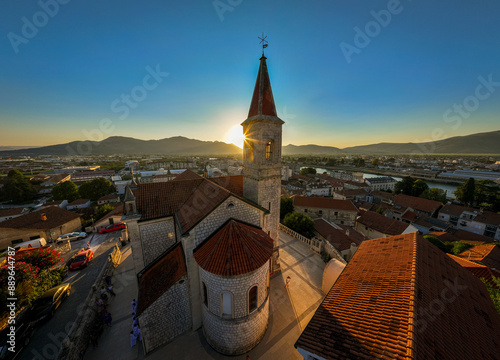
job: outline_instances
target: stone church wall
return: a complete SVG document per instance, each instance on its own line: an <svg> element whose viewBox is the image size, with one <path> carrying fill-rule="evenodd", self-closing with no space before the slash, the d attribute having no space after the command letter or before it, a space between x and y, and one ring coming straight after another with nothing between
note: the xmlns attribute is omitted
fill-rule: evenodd
<svg viewBox="0 0 500 360"><path fill-rule="evenodd" d="M230 277L214 275L200 268L200 288L202 288L202 282L206 284L208 295L208 307L202 303L203 328L207 340L216 350L225 354L234 355L245 353L257 345L264 335L267 328L269 312L268 281L269 261L261 267L253 272L237 276ZM222 293L226 291L232 293L232 305L233 313L232 318L225 318L221 317L222 309ZM258 286L258 292L257 309L249 314L248 292L254 286Z"/></svg>
<svg viewBox="0 0 500 360"><path fill-rule="evenodd" d="M158 347L171 341L176 337L191 329L191 318L187 276L184 276L151 305L139 316L139 321L144 339L145 349L147 353L152 351Z"/></svg>
<svg viewBox="0 0 500 360"><path fill-rule="evenodd" d="M173 217L165 218L158 221L139 224L139 229L140 229L144 261L144 266L146 266L153 261L176 242L175 233L175 226Z"/></svg>
<svg viewBox="0 0 500 360"><path fill-rule="evenodd" d="M195 227L195 240L194 248L202 242L209 236L211 235L227 221L231 218L245 222L256 226L261 227L260 221L262 212L254 207L232 196L227 199L212 212Z"/></svg>

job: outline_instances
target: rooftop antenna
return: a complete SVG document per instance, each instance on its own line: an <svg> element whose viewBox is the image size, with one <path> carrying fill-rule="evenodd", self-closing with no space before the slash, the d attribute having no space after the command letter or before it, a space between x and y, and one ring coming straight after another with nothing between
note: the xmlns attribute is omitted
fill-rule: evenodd
<svg viewBox="0 0 500 360"><path fill-rule="evenodd" d="M263 35L265 34L263 33L262 32L262 37L258 37L258 39L262 40L260 42L261 45L262 43L262 56L264 56L264 49L268 47L268 41L266 40L264 40L268 37Z"/></svg>

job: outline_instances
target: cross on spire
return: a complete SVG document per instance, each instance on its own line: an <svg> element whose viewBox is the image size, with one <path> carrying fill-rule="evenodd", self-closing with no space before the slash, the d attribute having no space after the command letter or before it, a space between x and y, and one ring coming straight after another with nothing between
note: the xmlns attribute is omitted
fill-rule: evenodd
<svg viewBox="0 0 500 360"><path fill-rule="evenodd" d="M264 50L267 46L268 48L268 41L266 40L264 40L268 37L263 35L265 34L263 33L262 32L262 37L258 37L258 39L262 40L260 42L261 45L262 43L262 56L264 56Z"/></svg>

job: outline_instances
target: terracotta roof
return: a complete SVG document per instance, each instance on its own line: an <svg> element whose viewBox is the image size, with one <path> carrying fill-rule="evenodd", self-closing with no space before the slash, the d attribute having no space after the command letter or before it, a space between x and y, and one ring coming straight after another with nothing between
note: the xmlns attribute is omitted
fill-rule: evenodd
<svg viewBox="0 0 500 360"><path fill-rule="evenodd" d="M74 219L80 218L80 215L70 211L65 210L55 206L51 206L46 208L20 216L6 221L0 222L0 228L32 229L48 230L62 225ZM42 214L45 214L47 220L41 220Z"/></svg>
<svg viewBox="0 0 500 360"><path fill-rule="evenodd" d="M334 247L338 250L341 251L350 249L351 243L355 243L358 247L364 239L364 237L353 229L347 227L344 229L340 230L336 228L330 223L323 219L318 219L314 221L315 230ZM345 234L347 229L349 231L349 235Z"/></svg>
<svg viewBox="0 0 500 360"><path fill-rule="evenodd" d="M354 229L347 225L339 224L334 224L337 226L341 228L344 233L346 233L347 229L349 232L349 238L350 238L358 245L363 241L367 239L366 237Z"/></svg>
<svg viewBox="0 0 500 360"><path fill-rule="evenodd" d="M492 286L498 289L500 288L497 285L493 280L493 276L498 277L497 273L495 273L488 267L484 265L473 262L457 256L451 254L447 254L450 258L457 262L460 265L465 268L479 278L483 278Z"/></svg>
<svg viewBox="0 0 500 360"><path fill-rule="evenodd" d="M409 221L415 221L418 217L419 215L414 212L410 210L408 210L402 215L402 219L403 218Z"/></svg>
<svg viewBox="0 0 500 360"><path fill-rule="evenodd" d="M468 211L472 212L476 209L469 207L467 207L451 203L447 203L447 204L443 206L443 208L439 210L439 213L441 213L453 216L459 217L462 213L464 211Z"/></svg>
<svg viewBox="0 0 500 360"><path fill-rule="evenodd" d="M241 197L243 197L243 176L241 175L234 175L230 176L227 176L210 178L207 180L209 180L237 195Z"/></svg>
<svg viewBox="0 0 500 360"><path fill-rule="evenodd" d="M391 218L385 216L371 211L367 211L360 216L357 220L357 222L366 226L381 233L388 235L398 235L403 233L407 229L410 224Z"/></svg>
<svg viewBox="0 0 500 360"><path fill-rule="evenodd" d="M64 173L60 174L59 174L51 176L50 179L46 180L46 182L52 182L57 184L58 183L63 180L69 176L70 176L70 174Z"/></svg>
<svg viewBox="0 0 500 360"><path fill-rule="evenodd" d="M449 228L446 232L433 232L428 234L439 238L442 241L451 241L449 242L461 241L477 245L480 245L485 243L492 242L492 239L483 235L473 233L465 230Z"/></svg>
<svg viewBox="0 0 500 360"><path fill-rule="evenodd" d="M265 115L277 117L277 114L272 91L271 85L266 62L266 57L262 56L260 59L260 64L255 85L252 99L248 115L248 118L259 115Z"/></svg>
<svg viewBox="0 0 500 360"><path fill-rule="evenodd" d="M13 216L20 215L24 212L22 211L26 208L20 207L18 208L12 208L4 209L0 209L0 217Z"/></svg>
<svg viewBox="0 0 500 360"><path fill-rule="evenodd" d="M461 360L498 358L500 319L485 287L480 281L419 235L414 233L364 241L325 298L295 344L295 348L301 348L326 359L446 359ZM439 304L439 311L435 310Z"/></svg>
<svg viewBox="0 0 500 360"><path fill-rule="evenodd" d="M298 195L293 197L294 202L294 206L314 207L319 208L326 208L330 209L339 210L353 211L357 212L357 209L350 200L341 200L329 198L321 197L314 197L298 196Z"/></svg>
<svg viewBox="0 0 500 360"><path fill-rule="evenodd" d="M494 269L500 270L500 247L496 245L492 244L490 245L487 244L483 245L478 245L466 250L456 256L463 258L473 261L478 261L485 265L490 267Z"/></svg>
<svg viewBox="0 0 500 360"><path fill-rule="evenodd" d="M444 204L440 202L421 198L407 195L403 194L399 194L395 196L394 201L395 204L404 207L410 207L416 210L424 212L431 214Z"/></svg>
<svg viewBox="0 0 500 360"><path fill-rule="evenodd" d="M186 170L179 174L174 177L176 178L172 181L189 180L194 180L202 178L201 176L192 171L188 169L186 169Z"/></svg>
<svg viewBox="0 0 500 360"><path fill-rule="evenodd" d="M500 214L495 213L490 211L483 211L478 214L474 219L475 221L487 224L494 225L500 225Z"/></svg>
<svg viewBox="0 0 500 360"><path fill-rule="evenodd" d="M161 258L147 267L144 271L139 274L139 294L137 312L137 316L143 312L178 281L182 276L186 274L186 268L184 256L181 244L179 242Z"/></svg>
<svg viewBox="0 0 500 360"><path fill-rule="evenodd" d="M448 223L437 219L432 217L422 216L415 218L415 220L411 223L422 226L426 228L430 229L433 227L435 227L443 229L447 229L450 225Z"/></svg>
<svg viewBox="0 0 500 360"><path fill-rule="evenodd" d="M89 199L78 199L76 200L75 200L67 205L67 206L71 206L85 204L89 202L91 200Z"/></svg>
<svg viewBox="0 0 500 360"><path fill-rule="evenodd" d="M136 201L137 210L141 215L141 221L176 215L177 214L183 234L189 230L231 195L231 192L208 179L199 177L194 180L176 180L167 182L139 184L137 189L133 191Z"/></svg>
<svg viewBox="0 0 500 360"><path fill-rule="evenodd" d="M258 269L266 263L272 255L273 251L273 240L265 232L258 228L231 219L211 236L201 244L194 251L194 256L200 267L209 272L217 275L226 276L233 276L248 273Z"/></svg>

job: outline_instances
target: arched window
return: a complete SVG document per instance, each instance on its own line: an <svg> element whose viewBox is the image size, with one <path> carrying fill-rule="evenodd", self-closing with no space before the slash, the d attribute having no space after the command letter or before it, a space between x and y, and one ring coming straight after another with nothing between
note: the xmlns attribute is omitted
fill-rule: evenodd
<svg viewBox="0 0 500 360"><path fill-rule="evenodd" d="M271 159L272 161L274 146L274 141L272 140L268 140L266 143L266 160L270 161Z"/></svg>
<svg viewBox="0 0 500 360"><path fill-rule="evenodd" d="M228 292L224 292L221 294L222 302L222 307L221 311L223 317L232 317L233 310L232 307L232 294Z"/></svg>
<svg viewBox="0 0 500 360"><path fill-rule="evenodd" d="M249 312L250 313L254 311L257 308L258 290L257 286L253 286L250 290L248 294Z"/></svg>
<svg viewBox="0 0 500 360"><path fill-rule="evenodd" d="M208 308L208 292L206 284L203 282L202 281L203 293L203 302Z"/></svg>

